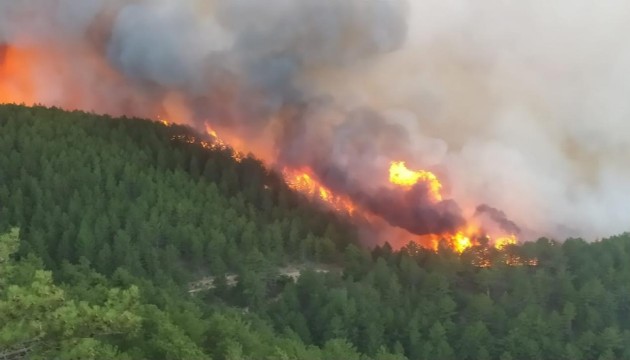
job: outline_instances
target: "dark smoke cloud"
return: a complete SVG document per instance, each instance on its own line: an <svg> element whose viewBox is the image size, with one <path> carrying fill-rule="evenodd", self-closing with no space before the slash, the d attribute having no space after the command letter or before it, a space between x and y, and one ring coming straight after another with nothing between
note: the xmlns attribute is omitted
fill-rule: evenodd
<svg viewBox="0 0 630 360"><path fill-rule="evenodd" d="M509 234L517 235L520 234L521 230L514 222L508 219L506 214L502 211L494 208L485 204L477 206L474 216L481 216L486 215L494 222L503 230Z"/></svg>
<svg viewBox="0 0 630 360"><path fill-rule="evenodd" d="M293 102L302 89L294 80L307 69L334 66L350 66L372 55L394 50L403 43L406 27L404 2L400 0L336 1L305 0L300 2L281 0L260 1L254 0L217 0L211 10L193 2L183 3L171 1L144 1L132 2L120 10L113 25L108 55L117 68L131 78L154 82L167 88L178 87L190 94L202 94L213 91L218 84L203 76L210 68L212 72L233 74L241 80L242 91L249 100L251 92L263 94L269 111L264 114L258 106L246 115L265 120L267 113L276 111L287 102Z"/></svg>
<svg viewBox="0 0 630 360"><path fill-rule="evenodd" d="M395 190L384 188L375 193L366 196L356 198L357 202L373 212L380 215L391 224L402 228L414 234L421 235L430 234L453 233L466 223L459 207L453 200L445 200L433 204L427 197L428 189L419 184L409 191Z"/></svg>

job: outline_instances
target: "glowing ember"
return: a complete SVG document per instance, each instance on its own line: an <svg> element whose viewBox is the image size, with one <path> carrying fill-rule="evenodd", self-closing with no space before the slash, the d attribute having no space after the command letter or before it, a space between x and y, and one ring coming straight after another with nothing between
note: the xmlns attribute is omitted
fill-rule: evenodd
<svg viewBox="0 0 630 360"><path fill-rule="evenodd" d="M212 128L210 124L206 123L205 126L206 133L212 138L212 142L209 148L226 150L229 149L233 152L232 157L235 161L240 162L246 157L246 153L234 147L227 143L218 135L217 131Z"/></svg>
<svg viewBox="0 0 630 360"><path fill-rule="evenodd" d="M516 255L509 255L503 260L506 265L515 267L518 266L529 266L534 267L538 266L538 258L522 259L520 256Z"/></svg>
<svg viewBox="0 0 630 360"><path fill-rule="evenodd" d="M220 141L222 142L219 138L217 133L210 125L206 123L205 127L206 129L206 133L218 141Z"/></svg>
<svg viewBox="0 0 630 360"><path fill-rule="evenodd" d="M425 170L414 171L407 168L404 161L393 161L389 169L389 181L393 184L408 188L412 187L419 182L425 182L427 185L433 201L441 201L442 199L441 190L442 186L435 174Z"/></svg>
<svg viewBox="0 0 630 360"><path fill-rule="evenodd" d="M158 116L158 121L164 125L167 126L171 126L172 124L171 122Z"/></svg>

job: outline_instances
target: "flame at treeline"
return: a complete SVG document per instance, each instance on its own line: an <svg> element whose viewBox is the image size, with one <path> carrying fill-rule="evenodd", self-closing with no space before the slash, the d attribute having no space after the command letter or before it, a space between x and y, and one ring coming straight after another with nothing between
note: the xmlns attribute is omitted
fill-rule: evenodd
<svg viewBox="0 0 630 360"><path fill-rule="evenodd" d="M357 217L364 221L373 222L383 226L381 222L375 220L378 216L355 204L351 198L342 194L337 194L320 182L315 174L309 168L299 169L292 169L285 166L280 172L290 188L351 219ZM489 243L498 250L503 250L506 246L517 244L518 240L516 234L508 234L493 238L473 223L469 223L464 227L453 233L430 234L419 236L411 236L412 240L430 249L437 250L440 244L446 244L456 252L461 253L468 249L485 242ZM406 191L420 183L427 187L430 195L431 201L438 202L442 200L442 185L436 175L429 171L408 169L404 161L391 161L389 169L389 181L393 186L402 188ZM232 147L223 140L210 124L206 124L205 129L210 141L199 140L189 136L177 139L192 143L198 143L202 146L209 149L233 149L233 157L238 163L245 155L247 150ZM522 265L523 263L520 259L510 258L505 261L510 265ZM160 122L168 126L171 122L159 118ZM477 265L483 267L489 264L481 263ZM399 241L398 245L405 245ZM536 264L526 263L530 265Z"/></svg>
<svg viewBox="0 0 630 360"><path fill-rule="evenodd" d="M12 48L4 48L0 70L0 103L19 103L32 104L41 102L46 103L46 98L41 95L43 91L37 88L37 83L31 76L35 76L32 67L40 61L38 51ZM380 216L364 204L358 203L352 197L337 192L324 184L313 170L307 167L297 168L284 166L279 169L290 188L324 204L329 208L351 218L360 217L362 222L367 222L375 226L383 226L386 222L372 220ZM416 186L420 185L427 191L427 202L438 203L443 200L442 185L437 176L430 171L409 169L405 161L392 160L389 165L389 185L395 190L411 194ZM478 239L489 236L475 225L467 224L452 232L419 235L403 232L407 240L416 241L426 247L437 249L439 243L446 241L457 253L478 244ZM202 146L209 148L222 148L233 147L235 160L239 161L250 150L243 146L244 141L227 141L220 137L209 122L204 122L204 129L209 137L208 141L199 141ZM491 241L498 248L517 242L516 234L505 234ZM81 100L74 99L62 104L69 109L82 108ZM401 246L405 243L394 238L381 240L390 242L396 246ZM165 124L170 124L170 120L157 116L158 120ZM197 140L189 138L184 140L197 143ZM396 202L386 206L397 207ZM171 114L179 111L171 109Z"/></svg>
<svg viewBox="0 0 630 360"><path fill-rule="evenodd" d="M284 8L284 2L268 3L250 0L236 2L220 0L212 7L199 1L183 2L168 1L152 2L121 1L109 2L98 0L79 8L68 1L0 2L0 102L33 104L37 103L71 110L78 109L114 115L136 116L186 124L206 134L209 139L198 141L207 148L233 148L236 161L249 152L283 175L289 186L355 222L370 239L400 247L412 240L434 250L443 242L459 253L485 240L497 247L516 242L519 228L497 209L476 203L456 201L436 164L427 165L424 154L413 146L416 140L398 118L391 118L376 106L346 104L345 99L338 99L318 83L324 74L349 69L348 65L396 51L406 37L404 1L380 1L330 2L318 7L307 1ZM335 17L339 27L322 26L321 16ZM181 138L192 143L197 139Z"/></svg>

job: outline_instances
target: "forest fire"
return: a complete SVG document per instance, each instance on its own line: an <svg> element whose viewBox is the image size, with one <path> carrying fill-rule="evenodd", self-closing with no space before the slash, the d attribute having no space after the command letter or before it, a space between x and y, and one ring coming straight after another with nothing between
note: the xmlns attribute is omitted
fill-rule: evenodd
<svg viewBox="0 0 630 360"><path fill-rule="evenodd" d="M380 227L384 226L378 215L357 203L350 197L335 192L320 181L315 173L308 168L294 169L285 166L280 172L289 188L304 195L311 200L318 202L328 208L352 219L359 219L374 226ZM462 253L468 249L481 244L481 238L499 251L510 245L517 244L518 240L516 234L501 235L495 238L486 233L471 219L461 228L453 232L449 232L412 236L414 241L427 248L437 251L441 244L445 244L457 253ZM441 185L436 175L427 171L409 169L404 161L392 161L389 170L389 182L405 192L411 192L414 186L422 184L429 188L431 202L442 202ZM232 151L232 157L239 162L245 157L246 149L235 149L218 134L210 124L206 122L205 131L210 140L206 141L189 136L177 137L173 139L175 140L198 144L209 149L219 149ZM173 124L158 116L158 121L168 126ZM385 239L389 242L393 241L396 245L395 239ZM520 263L515 259L511 265Z"/></svg>
<svg viewBox="0 0 630 360"><path fill-rule="evenodd" d="M516 235L508 235L510 236L505 236L497 238L494 242L494 245L496 249L502 250L508 246L511 245L516 245L518 242Z"/></svg>
<svg viewBox="0 0 630 360"><path fill-rule="evenodd" d="M461 253L473 247L486 243L498 250L502 250L510 245L514 245L518 243L518 239L516 235L507 235L494 238L480 230L475 225L468 225L466 229L460 230L453 234L432 234L428 236L419 237L419 243L434 250L438 250L441 243L445 244L457 253Z"/></svg>
<svg viewBox="0 0 630 360"><path fill-rule="evenodd" d="M410 188L414 185L421 181L427 183L431 195L434 201L438 201L442 200L442 196L440 192L442 187L442 185L434 174L428 171L414 171L407 169L405 161L393 161L389 169L389 180L392 184L399 185L406 188Z"/></svg>
<svg viewBox="0 0 630 360"><path fill-rule="evenodd" d="M282 173L288 186L292 189L301 193L311 198L325 203L326 205L335 210L348 215L352 215L356 209L356 207L349 198L337 195L314 179L312 175L310 175L308 171L297 171L286 168Z"/></svg>
<svg viewBox="0 0 630 360"><path fill-rule="evenodd" d="M322 182L316 173L307 167L295 168L284 166L279 170L289 187L341 214L353 218L359 218L364 222L370 222L380 216L368 205L334 190ZM0 103L21 103L32 104L38 102L35 91L35 83L29 74L33 74L30 52L8 48L3 51L0 69ZM436 175L428 171L409 169L404 161L391 161L389 169L389 182L399 196L412 197L417 186L427 188L427 202L437 204L443 200L442 185ZM460 253L475 245L480 232L468 226L466 229L418 236L413 237L423 246L436 249L440 240L445 240L453 250ZM234 160L241 161L249 149L238 145L244 143L231 134L228 140L218 134L214 127L208 122L204 122L204 130L208 137L206 141L189 136L179 136L175 140L198 144L209 149L231 149ZM498 238L494 243L497 248L517 242L514 234ZM167 126L171 126L170 116L164 117L157 116L158 121ZM395 201L385 205L392 208L397 206ZM391 242L397 243L394 239L385 239ZM379 224L387 224L381 220Z"/></svg>
<svg viewBox="0 0 630 360"><path fill-rule="evenodd" d="M236 57L244 59L248 69L221 68L202 61L187 62L186 56L200 56L173 51L174 60L166 57L162 63L143 52L136 54L137 44L127 44L136 37L126 37L111 29L111 18L120 10L113 6L110 12L104 12L86 31L84 38L60 36L47 42L32 38L0 41L0 102L33 104L37 103L72 110L77 109L119 115L154 118L166 125L173 123L188 125L205 134L205 139L197 139L188 135L177 135L175 140L198 144L209 149L229 150L236 161L241 161L250 153L283 176L289 187L366 227L365 233L378 233L376 242L388 241L395 247L403 247L409 239L435 250L442 241L459 254L474 246L484 237L497 249L516 242L519 229L500 211L485 205L475 210L475 199L460 203L452 198L452 189L446 189L436 174L426 169L413 169L408 164L424 164L422 151L415 150L405 128L373 109L354 111L324 97L306 98L298 86L303 79L293 73L292 65L284 66L284 59L267 58L267 54L233 53ZM304 49L287 47L286 52L308 57L314 55ZM335 64L338 51L322 56ZM270 78L257 78L264 73L272 74ZM52 29L60 26L49 18ZM369 48L370 39L359 48Z"/></svg>
<svg viewBox="0 0 630 360"><path fill-rule="evenodd" d="M469 224L463 229L450 234L430 234L432 248L437 249L440 241L446 241L452 249L459 253L463 252L467 249L479 244L478 238L487 238L495 248L502 249L508 245L517 243L517 238L515 234L503 235L493 240L490 236L482 231L469 220ZM432 201L437 202L442 201L442 196L441 192L442 186L436 175L431 172L422 170L412 170L408 169L404 161L393 161L389 169L389 181L393 184L398 185L406 189L410 189L419 182L425 183L431 196Z"/></svg>
<svg viewBox="0 0 630 360"><path fill-rule="evenodd" d="M470 237L466 235L462 232L458 232L453 238L453 247L456 252L461 253L468 248L470 248L473 244Z"/></svg>

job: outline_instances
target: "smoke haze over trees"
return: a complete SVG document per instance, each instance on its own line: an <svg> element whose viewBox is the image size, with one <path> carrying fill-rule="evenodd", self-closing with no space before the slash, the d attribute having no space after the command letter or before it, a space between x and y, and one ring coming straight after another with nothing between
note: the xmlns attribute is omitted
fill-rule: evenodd
<svg viewBox="0 0 630 360"><path fill-rule="evenodd" d="M500 250L481 244L458 255L445 245L435 252L410 244L397 253L389 245L368 249L357 244L357 230L334 213L325 212L287 188L281 178L250 157L237 162L229 149L207 149L181 140L193 134L190 129L146 121L42 108L0 105L0 235L0 264L0 357L29 348L33 355L103 359L368 359L389 360L420 359L630 359L630 260L630 236L626 234L593 243L574 238L561 243L546 239ZM303 271L297 282L281 276L277 269L290 263L327 265L330 272ZM209 275L215 279L215 287L190 294L189 284ZM231 287L225 274L236 275L238 282ZM490 209L481 209L500 219L501 214ZM21 319L40 321L26 324ZM88 313L92 322L83 321Z"/></svg>
<svg viewBox="0 0 630 360"><path fill-rule="evenodd" d="M349 183L368 194L376 194L389 161L407 160L413 168L431 169L447 182L448 198L455 200L459 206L450 215L472 216L480 203L500 209L528 236L584 236L589 240L628 230L630 219L629 109L624 95L629 91L630 53L621 35L630 31L630 8L626 1L561 0L552 3L487 1L471 3L464 0L342 0L262 1L255 0L177 1L32 0L0 2L0 58L7 62L0 65L0 97L7 99L121 115L164 116L199 126L208 121L253 145L262 159L267 154L274 163L315 168L322 179L349 192Z"/></svg>

